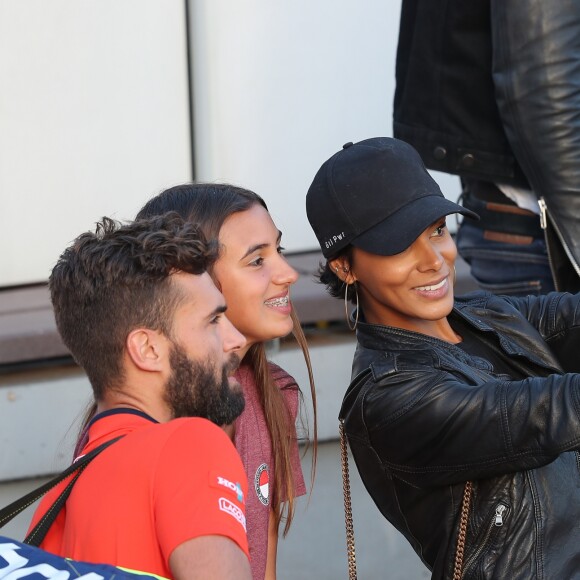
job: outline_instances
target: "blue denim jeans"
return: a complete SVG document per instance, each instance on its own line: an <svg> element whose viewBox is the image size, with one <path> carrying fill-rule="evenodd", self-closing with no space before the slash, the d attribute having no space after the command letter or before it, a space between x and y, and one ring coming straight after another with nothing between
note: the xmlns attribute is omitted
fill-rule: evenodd
<svg viewBox="0 0 580 580"><path fill-rule="evenodd" d="M505 200L508 209L515 207L502 193L495 193L482 200L468 189L463 192L463 205L479 214L482 219L478 222L464 218L458 229L456 238L459 254L470 266L471 274L481 288L497 294L516 295L523 296L531 294L536 295L555 290L544 236L539 224L539 218L527 211L528 215L518 215L505 210L505 204L496 202Z"/></svg>
<svg viewBox="0 0 580 580"><path fill-rule="evenodd" d="M516 295L523 296L531 294L536 295L546 293L555 289L550 268L544 239L535 238L531 243L525 246L497 242L485 239L483 230L464 220L460 226L456 237L459 254L470 266L471 274L481 288L497 294Z"/></svg>

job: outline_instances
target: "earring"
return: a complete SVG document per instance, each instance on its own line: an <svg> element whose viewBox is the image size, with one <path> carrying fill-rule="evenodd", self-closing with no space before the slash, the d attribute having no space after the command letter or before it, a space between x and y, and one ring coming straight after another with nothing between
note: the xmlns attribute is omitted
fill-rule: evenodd
<svg viewBox="0 0 580 580"><path fill-rule="evenodd" d="M335 268L334 267L336 273L338 274L339 269L336 265Z"/></svg>
<svg viewBox="0 0 580 580"><path fill-rule="evenodd" d="M453 275L454 273L453 280L453 286L455 286L456 282L457 274L455 264L453 266Z"/></svg>
<svg viewBox="0 0 580 580"><path fill-rule="evenodd" d="M345 292L344 296L345 312L346 319L348 327L352 331L356 330L358 324L359 316L359 299L356 281L353 284L355 292L356 302L356 315L354 325L350 325L350 319L348 309L348 289L350 285L345 282Z"/></svg>

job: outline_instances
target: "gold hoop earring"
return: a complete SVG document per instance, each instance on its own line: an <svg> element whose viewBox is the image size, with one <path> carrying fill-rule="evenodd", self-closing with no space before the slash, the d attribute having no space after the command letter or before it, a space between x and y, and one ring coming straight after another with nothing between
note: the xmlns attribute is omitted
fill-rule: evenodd
<svg viewBox="0 0 580 580"><path fill-rule="evenodd" d="M348 289L350 285L345 282L345 292L344 296L345 312L346 320L348 326L351 331L355 331L357 327L359 318L359 299L356 281L353 284L355 292L356 302L356 315L354 325L351 326L349 314L348 309Z"/></svg>
<svg viewBox="0 0 580 580"><path fill-rule="evenodd" d="M454 273L453 280L453 286L455 286L457 277L457 274L455 264L453 266L453 275Z"/></svg>

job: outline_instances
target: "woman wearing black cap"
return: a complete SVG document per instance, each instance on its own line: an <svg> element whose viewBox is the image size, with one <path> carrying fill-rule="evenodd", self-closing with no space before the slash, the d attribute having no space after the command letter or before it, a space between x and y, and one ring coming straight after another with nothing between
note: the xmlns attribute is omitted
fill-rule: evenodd
<svg viewBox="0 0 580 580"><path fill-rule="evenodd" d="M319 276L331 294L357 305L348 322L357 332L357 349L353 364L353 380L345 396L340 414L361 477L381 513L406 537L435 578L567 578L580 578L580 373L580 295L558 294L522 298L500 297L482 291L458 298L453 294L455 246L445 225L445 216L457 212L476 218L471 212L445 199L413 148L397 139L377 138L347 145L322 165L307 194L307 214L327 260Z"/></svg>

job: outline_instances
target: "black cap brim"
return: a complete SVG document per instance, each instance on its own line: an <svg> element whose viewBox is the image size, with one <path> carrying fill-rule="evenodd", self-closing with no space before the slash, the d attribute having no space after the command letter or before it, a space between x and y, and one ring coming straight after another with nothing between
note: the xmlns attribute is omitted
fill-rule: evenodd
<svg viewBox="0 0 580 580"><path fill-rule="evenodd" d="M408 248L421 234L427 228L448 214L459 213L467 217L478 220L479 216L475 213L451 201L440 195L429 195L418 199L414 200L403 207L395 213L358 236L351 241L352 245L373 254L386 256L398 254Z"/></svg>

